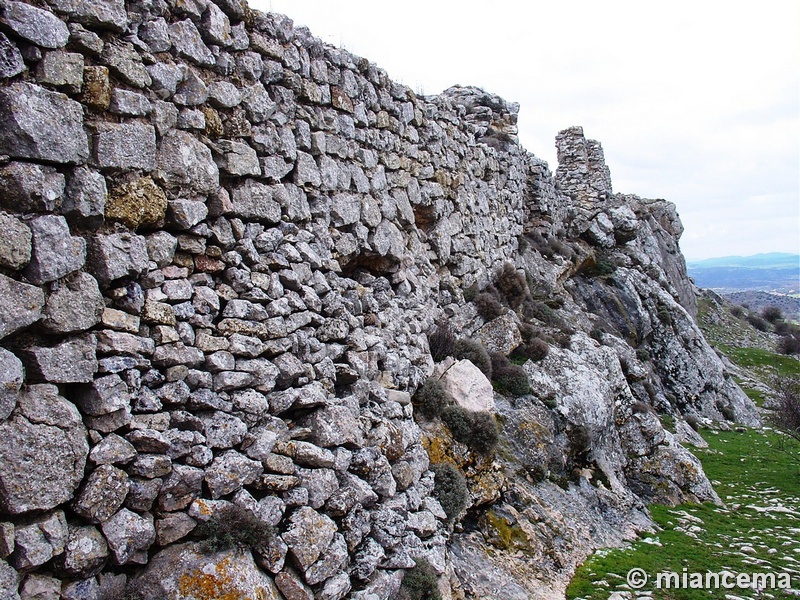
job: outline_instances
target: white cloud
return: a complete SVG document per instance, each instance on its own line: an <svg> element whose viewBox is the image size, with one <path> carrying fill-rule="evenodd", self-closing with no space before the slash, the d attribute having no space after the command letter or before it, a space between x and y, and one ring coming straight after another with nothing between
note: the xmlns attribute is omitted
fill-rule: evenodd
<svg viewBox="0 0 800 600"><path fill-rule="evenodd" d="M587 136L602 142L616 191L665 198L675 203L685 223L684 251L693 257L773 251L800 251L800 154L800 4L795 0L764 0L757 6L720 0L674 0L665 4L632 0L575 0L549 3L405 0L401 2L372 2L364 0L250 0L254 7L288 14L298 25L307 25L315 36L365 57L387 70L391 77L429 95L455 84L476 85L521 104L519 127L522 145L555 167L554 137L561 128L581 124ZM761 215L753 215L752 197L771 198L757 208Z"/></svg>

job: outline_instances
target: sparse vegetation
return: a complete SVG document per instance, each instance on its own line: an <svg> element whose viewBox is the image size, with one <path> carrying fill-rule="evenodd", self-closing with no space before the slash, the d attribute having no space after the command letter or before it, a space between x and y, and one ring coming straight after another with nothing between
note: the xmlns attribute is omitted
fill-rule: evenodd
<svg viewBox="0 0 800 600"><path fill-rule="evenodd" d="M415 405L420 414L430 419L436 418L440 416L445 408L453 403L453 401L449 394L445 391L443 383L439 380L435 378L427 378L417 391L413 399Z"/></svg>
<svg viewBox="0 0 800 600"><path fill-rule="evenodd" d="M778 394L776 405L770 419L772 425L789 439L793 440L794 444L782 443L780 448L800 463L800 425L800 376L778 378L773 385Z"/></svg>
<svg viewBox="0 0 800 600"><path fill-rule="evenodd" d="M605 277L611 275L617 269L609 257L604 253L597 253L593 261L588 262L582 269L583 274L589 277Z"/></svg>
<svg viewBox="0 0 800 600"><path fill-rule="evenodd" d="M489 454L494 450L499 440L499 429L493 416L487 412L475 412L469 411L458 405L450 405L442 413L442 421L446 424L454 439L467 445L470 449L483 454Z"/></svg>
<svg viewBox="0 0 800 600"><path fill-rule="evenodd" d="M494 416L490 413L486 412L476 412L471 415L472 435L470 446L473 450L485 455L489 454L494 451L499 441L500 431Z"/></svg>
<svg viewBox="0 0 800 600"><path fill-rule="evenodd" d="M766 306L761 311L761 317L767 321L774 324L779 321L783 319L783 315L781 309L775 306Z"/></svg>
<svg viewBox="0 0 800 600"><path fill-rule="evenodd" d="M527 343L522 344L514 351L514 355L520 355L535 362L540 361L547 357L549 350L549 345L542 339L537 337L532 339Z"/></svg>
<svg viewBox="0 0 800 600"><path fill-rule="evenodd" d="M500 392L515 396L520 396L528 394L531 392L529 381L525 370L520 366L512 364L510 360L501 354L494 353L490 356L492 360L493 380Z"/></svg>
<svg viewBox="0 0 800 600"><path fill-rule="evenodd" d="M214 513L210 520L199 526L196 531L202 540L199 548L204 552L213 553L238 547L249 548L255 547L274 535L274 529L251 512L236 505L232 505L227 508Z"/></svg>
<svg viewBox="0 0 800 600"><path fill-rule="evenodd" d="M459 405L451 405L442 410L441 418L450 431L454 439L465 444L469 444L472 431L472 423L468 411Z"/></svg>
<svg viewBox="0 0 800 600"><path fill-rule="evenodd" d="M476 340L466 339L459 339L456 343L454 349L454 354L455 358L469 360L484 373L489 380L492 376L492 364L488 353L481 343Z"/></svg>
<svg viewBox="0 0 800 600"><path fill-rule="evenodd" d="M414 559L415 565L412 569L406 571L403 580L398 598L398 600L441 600L441 596L438 589L438 579L433 568L427 560L420 558Z"/></svg>
<svg viewBox="0 0 800 600"><path fill-rule="evenodd" d="M800 339L792 335L780 336L777 345L777 351L780 353L785 355L800 354Z"/></svg>
<svg viewBox="0 0 800 600"><path fill-rule="evenodd" d="M767 321L759 316L754 314L749 314L746 318L747 322L756 329L763 332L769 329Z"/></svg>
<svg viewBox="0 0 800 600"><path fill-rule="evenodd" d="M502 305L496 295L488 291L484 291L476 296L473 302L475 304L478 314L487 321L492 320L506 313L506 309Z"/></svg>
<svg viewBox="0 0 800 600"><path fill-rule="evenodd" d="M528 289L524 275L518 271L511 263L505 263L495 279L495 286L498 290L509 307L515 309L519 307L528 295Z"/></svg>
<svg viewBox="0 0 800 600"><path fill-rule="evenodd" d="M599 551L579 567L565 594L568 599L606 600L616 591L629 592L624 583L626 574L633 567L641 568L651 576L664 571L712 573L728 570L735 573L795 571L797 563L791 553L783 550L796 542L797 512L800 508L800 482L797 465L789 456L777 451L781 436L775 432L739 429L725 432L702 431L710 448L692 450L701 460L705 471L726 506L710 504L687 504L674 507L654 505L649 509L659 528L656 534L648 533L626 548ZM700 600L711 597L708 591L697 589L656 589L652 579L642 592L655 600ZM764 597L762 590L738 589L735 596L746 598Z"/></svg>
<svg viewBox="0 0 800 600"><path fill-rule="evenodd" d="M435 475L435 486L433 492L434 497L438 500L450 520L454 521L455 519L467 505L468 497L468 492L465 479L462 473L453 465L449 463L438 463L430 466Z"/></svg>
<svg viewBox="0 0 800 600"><path fill-rule="evenodd" d="M434 329L428 336L429 346L432 357L437 362L454 355L456 341L456 337L449 323L444 320L440 320L436 325Z"/></svg>

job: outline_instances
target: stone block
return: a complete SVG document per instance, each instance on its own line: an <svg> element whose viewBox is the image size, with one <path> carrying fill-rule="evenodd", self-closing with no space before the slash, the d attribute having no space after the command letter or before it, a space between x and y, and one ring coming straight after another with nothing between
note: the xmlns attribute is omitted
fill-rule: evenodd
<svg viewBox="0 0 800 600"><path fill-rule="evenodd" d="M96 340L94 335L86 334L77 337L69 338L51 347L35 346L24 349L21 353L30 380L54 383L85 383L91 381L98 368L96 356Z"/></svg>
<svg viewBox="0 0 800 600"><path fill-rule="evenodd" d="M72 333L89 329L100 321L105 305L96 280L86 272L78 272L75 276L63 281L59 287L49 295L42 316L41 326L51 333Z"/></svg>
<svg viewBox="0 0 800 600"><path fill-rule="evenodd" d="M90 26L122 33L127 28L128 22L124 0L94 0L90 2L85 2L81 0L51 0L50 4L58 12L69 14L70 19Z"/></svg>
<svg viewBox="0 0 800 600"><path fill-rule="evenodd" d="M112 413L130 406L130 396L127 384L117 374L112 374L97 379L86 385L76 390L74 400L83 413L93 416L98 416Z"/></svg>
<svg viewBox="0 0 800 600"><path fill-rule="evenodd" d="M39 320L45 303L45 294L41 288L22 283L0 274L0 298L4 298L4 302L0 303L0 339L12 333L25 328Z"/></svg>
<svg viewBox="0 0 800 600"><path fill-rule="evenodd" d="M16 413L13 417L0 423L0 455L4 456L0 464L0 509L11 514L49 510L71 499L84 474L84 467L89 450L86 438L86 430L76 407L58 394L57 388L52 385L28 385L20 396Z"/></svg>
<svg viewBox="0 0 800 600"><path fill-rule="evenodd" d="M69 38L69 31L65 23L52 13L37 7L17 1L5 2L1 22L21 38L40 47L54 49L65 46Z"/></svg>
<svg viewBox="0 0 800 600"><path fill-rule="evenodd" d="M156 165L156 141L155 130L153 126L136 123L103 123L97 125L94 140L94 157L99 167L104 168L153 170Z"/></svg>
<svg viewBox="0 0 800 600"><path fill-rule="evenodd" d="M148 259L145 237L130 233L117 233L115 234L99 234L93 238L90 248L88 262L89 267L101 285L106 286L113 281L122 277L139 275L147 269Z"/></svg>
<svg viewBox="0 0 800 600"><path fill-rule="evenodd" d="M69 221L95 230L103 223L107 191L105 178L101 174L84 167L77 167L73 171L71 176L68 180L61 208L61 212Z"/></svg>
<svg viewBox="0 0 800 600"><path fill-rule="evenodd" d="M219 186L219 171L212 158L210 149L192 135L182 131L173 130L165 134L160 143L158 149L157 162L158 166L153 175L156 180L168 189L193 194L207 195L216 191Z"/></svg>
<svg viewBox="0 0 800 600"><path fill-rule="evenodd" d="M6 419L12 412L16 406L20 390L23 382L24 374L22 362L12 353L4 348L0 348L0 420Z"/></svg>
<svg viewBox="0 0 800 600"><path fill-rule="evenodd" d="M83 127L83 109L81 105L62 94L25 82L16 82L0 90L0 153L16 158L23 158L57 163L84 164L89 156L88 139Z"/></svg>
<svg viewBox="0 0 800 600"><path fill-rule="evenodd" d="M16 212L51 212L55 210L65 190L65 178L53 168L22 162L12 162L0 168L0 204L9 209Z"/></svg>
<svg viewBox="0 0 800 600"><path fill-rule="evenodd" d="M4 33L0 32L0 78L11 78L25 70L25 66L22 55L17 47Z"/></svg>
<svg viewBox="0 0 800 600"><path fill-rule="evenodd" d="M64 512L59 510L42 516L15 528L15 549L8 561L19 570L30 570L43 564L63 552L67 540L68 532L67 524Z"/></svg>
<svg viewBox="0 0 800 600"><path fill-rule="evenodd" d="M30 261L31 253L31 243L32 237L29 227L15 217L4 212L0 211L0 229L3 233L3 242L0 246L0 266L16 270L22 268Z"/></svg>
<svg viewBox="0 0 800 600"><path fill-rule="evenodd" d="M110 220L120 221L132 229L136 229L140 227L155 227L163 224L168 204L167 198L162 189L148 176L125 183L112 189L105 206L105 217Z"/></svg>
<svg viewBox="0 0 800 600"><path fill-rule="evenodd" d="M82 54L58 51L44 53L43 59L38 63L36 73L38 82L64 88L71 93L80 93L83 83L84 58Z"/></svg>
<svg viewBox="0 0 800 600"><path fill-rule="evenodd" d="M132 556L138 551L147 549L155 542L156 534L153 522L125 508L123 508L106 521L102 523L101 528L116 562L121 565L127 563Z"/></svg>
<svg viewBox="0 0 800 600"><path fill-rule="evenodd" d="M56 280L81 268L86 260L86 242L82 237L71 236L69 227L64 217L59 215L44 215L31 220L29 224L32 235L32 257L24 272L27 278L34 284L40 284Z"/></svg>

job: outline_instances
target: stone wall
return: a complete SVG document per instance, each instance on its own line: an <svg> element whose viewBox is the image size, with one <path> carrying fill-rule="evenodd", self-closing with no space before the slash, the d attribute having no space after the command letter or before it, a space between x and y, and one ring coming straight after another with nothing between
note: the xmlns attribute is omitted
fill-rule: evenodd
<svg viewBox="0 0 800 600"><path fill-rule="evenodd" d="M451 530L440 504L430 495L434 481L410 399L433 365L425 334L442 315L468 335L484 325L463 293L486 285L506 261L526 265L561 290L593 248L579 239L580 260L547 263L540 257L518 257L518 236L534 228L554 236L564 227L602 248L625 244L626 228L651 219L653 228L639 240L660 236L681 263L668 206L658 215L649 204L616 196L609 217L610 179L599 148L571 129L559 138L559 177L515 141L518 106L474 88L455 87L436 97L419 97L364 59L323 44L282 16L255 12L239 0L50 0L34 3L0 1L0 420L0 587L3 597L111 598L127 590L149 598L217 597L207 586L267 598L391 598L416 556L453 575L447 545ZM275 530L253 552L229 551L210 559L195 542L204 523L234 513L234 505ZM666 289L683 274L678 269L638 283ZM623 480L616 491L626 507L636 505ZM613 537L594 536L573 560ZM576 327L592 327L574 302ZM584 358L599 349L583 335ZM688 486L706 484L702 471ZM618 437L610 454L621 457ZM556 569L563 576L575 560Z"/></svg>
<svg viewBox="0 0 800 600"><path fill-rule="evenodd" d="M521 222L526 153L515 145L501 152L474 139L496 134L466 116L491 114L478 91L467 89L423 100L366 61L319 42L281 16L256 13L240 2L53 2L48 6L9 1L2 4L0 119L0 197L3 232L0 281L3 382L0 481L0 507L4 513L3 590L63 587L64 597L90 597L94 588L116 585L109 573L131 574L163 548L188 540L196 526L229 503L252 510L285 533L257 557L288 597L302 597L312 585L320 598L340 597L353 587L397 589L399 569L412 567L411 553L444 553L443 513L429 494L433 483L408 396L431 368L424 332L463 286L482 280L515 249ZM513 136L516 109L495 98L490 106L514 117L497 135ZM283 569L288 555L295 569Z"/></svg>

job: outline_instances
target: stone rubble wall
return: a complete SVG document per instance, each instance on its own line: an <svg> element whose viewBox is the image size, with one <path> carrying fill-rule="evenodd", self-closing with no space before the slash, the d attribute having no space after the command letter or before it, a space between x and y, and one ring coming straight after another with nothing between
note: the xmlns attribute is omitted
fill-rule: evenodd
<svg viewBox="0 0 800 600"><path fill-rule="evenodd" d="M413 556L428 555L434 564L444 564L446 517L430 493L434 482L409 403L411 393L432 367L424 333L443 311L454 312L460 288L488 280L490 271L513 253L522 225L528 155L514 143L517 107L468 87L434 98L419 98L366 60L321 43L283 17L254 11L238 0L46 2L2 1L0 8L0 212L3 240L0 250L0 456L0 586L4 597L29 597L44 589L65 598L103 598L143 568L175 570L168 553L192 556L191 531L230 503L252 511L281 534L257 555L265 597L322 598L393 596Z"/></svg>
<svg viewBox="0 0 800 600"><path fill-rule="evenodd" d="M484 325L463 293L484 287L507 260L530 268L565 296L576 329L592 328L577 291L567 286L580 261L520 263L517 238L532 227L582 238L613 253L635 237L629 249L648 264L675 264L650 276L631 274L632 295L689 299L677 243L681 226L671 204L613 194L601 147L574 128L560 134L557 176L517 144L517 105L472 87L453 87L436 97L419 97L368 61L320 42L285 17L253 11L241 0L43 0L35 2L0 0L0 592L3 598L59 597L70 600L122 597L125 586L147 598L247 597L300 599L393 598L414 557L426 557L439 574L452 574L447 518L431 493L434 483L420 429L412 418L411 394L434 369L425 333L443 316L465 335ZM253 552L202 553L195 540L197 527L236 505L276 531ZM569 372L602 363L630 401L617 355L579 334L574 352L554 352L542 367L527 365L531 379L565 392L577 385ZM668 443L655 417L649 441L640 441L641 426L607 436L608 473L621 475L613 492L585 486L580 495L590 507L601 497L626 518L642 506L623 480L623 445L632 438L642 455ZM723 375L685 310L681 343L665 329L661 342L671 370ZM576 513L575 542L586 546L542 567L564 574L594 546L617 539L618 520ZM562 418L611 423L617 408L587 392L586 402ZM557 519L559 491L525 489L549 518ZM657 465L664 473L688 457L670 441L672 455ZM701 469L689 482L709 495ZM521 420L543 412L515 405Z"/></svg>

